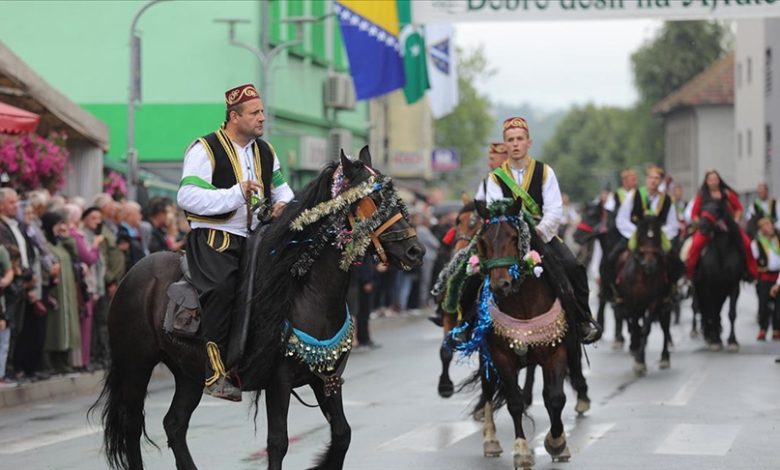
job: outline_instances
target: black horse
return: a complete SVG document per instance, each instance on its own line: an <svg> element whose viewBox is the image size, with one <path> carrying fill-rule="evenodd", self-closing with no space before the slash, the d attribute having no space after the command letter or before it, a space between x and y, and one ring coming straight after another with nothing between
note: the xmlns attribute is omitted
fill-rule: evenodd
<svg viewBox="0 0 780 470"><path fill-rule="evenodd" d="M275 223L270 224L260 238L250 238L247 245L257 242L255 270L245 273L245 277L254 276L246 349L238 367L244 391L255 391L255 407L264 389L268 424L268 469L280 469L288 447L287 414L292 389L309 384L331 428L331 443L314 469L342 469L352 432L343 411L340 376L351 348L351 334L344 334L328 370L298 355L294 342L308 344L303 332L315 338L334 338L352 327L345 306L352 259L343 258L351 246L349 240L335 239L336 234L350 233L347 224L352 223L354 242L364 241L363 251L371 244L380 255L405 269L421 264L424 249L407 221L405 208L388 179L372 169L368 147L362 149L359 161L351 161L342 154L341 161L331 163L297 196ZM203 338L183 339L163 332L167 286L181 278L178 253L161 253L144 258L124 277L111 304L108 322L112 360L101 396L92 409L102 405L105 450L110 467L137 470L143 468L140 439L145 434L144 402L152 369L162 361L175 376L175 396L163 421L168 443L175 456L177 469L197 469L185 440L190 418L202 397L206 357ZM290 224L309 214L308 223L293 231ZM343 196L339 211L323 204Z"/></svg>
<svg viewBox="0 0 780 470"><path fill-rule="evenodd" d="M717 201L710 201L702 204L702 212L713 214L717 220L725 221L725 228L704 217L701 218L699 229L711 238L708 245L704 248L693 279L694 293L701 315L703 335L711 350L716 351L723 349L721 317L721 309L727 298L730 299L729 308L729 317L731 328L728 340L728 349L735 352L740 348L735 335L734 325L736 318L736 304L740 291L740 282L745 273L745 256L739 228L727 214L723 204Z"/></svg>
<svg viewBox="0 0 780 470"><path fill-rule="evenodd" d="M636 225L636 246L635 250L627 249L621 256L618 263L618 275L616 283L616 289L621 301L615 304L618 314L628 320L631 337L630 349L634 358L634 372L640 376L647 374L647 367L645 363L645 350L652 323L657 319L660 323L665 338L659 368L664 369L671 367L668 347L671 343L670 327L671 315L671 306L669 302L671 283L668 274L668 256L663 252L661 222L656 216L644 216Z"/></svg>
<svg viewBox="0 0 780 470"><path fill-rule="evenodd" d="M615 224L615 213L605 209L600 201L595 201L586 205L580 222L577 226L573 236L575 242L581 245L585 245L596 242L600 244L602 254L599 266L599 273L601 281L598 294L599 302L596 320L601 326L605 325L605 309L608 302L612 302L614 298L614 286L607 283L608 259L607 255L621 238ZM619 309L613 309L615 324L613 349L618 350L622 349L625 341L623 334L624 319L619 314Z"/></svg>

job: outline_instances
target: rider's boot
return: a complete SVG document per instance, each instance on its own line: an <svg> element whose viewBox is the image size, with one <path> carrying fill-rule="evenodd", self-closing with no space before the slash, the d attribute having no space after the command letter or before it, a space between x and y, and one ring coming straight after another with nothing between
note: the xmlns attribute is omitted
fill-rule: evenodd
<svg viewBox="0 0 780 470"><path fill-rule="evenodd" d="M205 381L204 393L211 396L236 402L240 402L242 399L241 389L232 383L225 370L218 346L213 342L207 342L206 346L206 350L208 358L207 374L210 374Z"/></svg>

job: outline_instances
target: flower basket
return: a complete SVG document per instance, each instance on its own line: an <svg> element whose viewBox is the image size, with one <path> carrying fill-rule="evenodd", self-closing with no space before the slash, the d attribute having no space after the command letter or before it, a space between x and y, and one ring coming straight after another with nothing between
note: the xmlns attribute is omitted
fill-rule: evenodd
<svg viewBox="0 0 780 470"><path fill-rule="evenodd" d="M61 189L65 182L65 171L68 160L69 153L66 147L66 141L67 137L65 133L53 133L47 139L35 133L28 133L19 135L10 135L0 134L0 173L6 173L17 191L24 192L41 189L47 189L50 193L55 193Z"/></svg>
<svg viewBox="0 0 780 470"><path fill-rule="evenodd" d="M120 201L127 196L127 185L124 176L116 171L105 169L104 171L103 188L103 192L108 193L115 201Z"/></svg>

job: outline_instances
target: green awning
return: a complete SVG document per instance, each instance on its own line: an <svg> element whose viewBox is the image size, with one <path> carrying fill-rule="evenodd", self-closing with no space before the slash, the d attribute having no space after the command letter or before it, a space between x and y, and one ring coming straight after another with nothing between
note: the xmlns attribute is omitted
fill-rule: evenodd
<svg viewBox="0 0 780 470"><path fill-rule="evenodd" d="M178 185L164 180L157 175L142 169L139 172L139 177L143 185L146 189L150 197L156 196L169 198L175 201L178 189ZM108 158L104 158L103 165L108 168L126 175L128 170L128 166L126 162Z"/></svg>

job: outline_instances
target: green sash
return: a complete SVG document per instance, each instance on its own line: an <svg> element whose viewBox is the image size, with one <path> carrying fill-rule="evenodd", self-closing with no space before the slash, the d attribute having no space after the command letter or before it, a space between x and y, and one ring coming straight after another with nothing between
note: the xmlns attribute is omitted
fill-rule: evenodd
<svg viewBox="0 0 780 470"><path fill-rule="evenodd" d="M757 238L759 242L764 248L765 253L769 253L770 251L774 253L780 257L780 245L777 243L773 243L776 239L770 239L761 234L759 234Z"/></svg>
<svg viewBox="0 0 780 470"><path fill-rule="evenodd" d="M495 169L493 173L505 183L512 192L515 198L520 198L523 202L524 206L533 217L537 218L541 218L541 210L538 205L528 193L518 184L514 180L503 168L500 167Z"/></svg>

